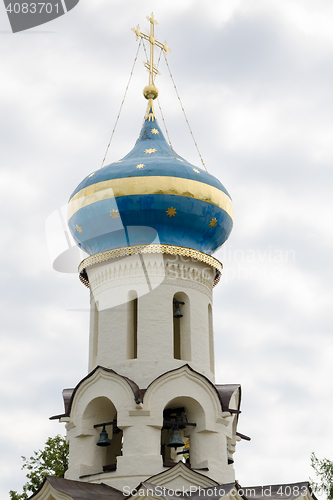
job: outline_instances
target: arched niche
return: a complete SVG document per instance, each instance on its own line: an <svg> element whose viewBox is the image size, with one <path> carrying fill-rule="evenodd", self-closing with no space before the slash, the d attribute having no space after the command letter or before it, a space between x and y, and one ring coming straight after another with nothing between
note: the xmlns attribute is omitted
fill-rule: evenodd
<svg viewBox="0 0 333 500"><path fill-rule="evenodd" d="M136 291L133 290L128 293L127 306L127 359L136 359L138 351L138 296Z"/></svg>
<svg viewBox="0 0 333 500"><path fill-rule="evenodd" d="M177 292L173 297L173 358L186 361L191 361L191 333L190 300L188 295L183 292ZM176 306L179 303L180 310L183 316L180 319L175 317Z"/></svg>
<svg viewBox="0 0 333 500"><path fill-rule="evenodd" d="M94 312L93 312L91 320L93 321L92 334L93 336L92 349L93 363L94 361L94 364L98 354L98 339L99 319L99 311L98 313L99 306L99 302L97 301L98 302L94 302Z"/></svg>
<svg viewBox="0 0 333 500"><path fill-rule="evenodd" d="M198 463L201 461L200 452L200 446L197 437L197 429L202 429L205 424L205 413L203 408L198 401L193 398L184 396L175 398L168 402L163 411L163 422L172 421L180 418L183 423L189 423L196 424L196 426L185 426L179 429L180 436L185 446L174 449L174 448L167 446L170 439L171 431L168 424L163 425L161 432L161 452L163 463L165 467L171 466L180 461L188 463L191 467L192 463Z"/></svg>
<svg viewBox="0 0 333 500"><path fill-rule="evenodd" d="M215 371L215 367L214 346L214 339L213 322L213 318L212 307L210 303L208 306L208 322L209 342L209 354L210 366L210 370L214 375Z"/></svg>
<svg viewBox="0 0 333 500"><path fill-rule="evenodd" d="M95 472L108 472L116 469L117 457L122 455L122 440L123 432L115 425L109 425L105 427L111 445L103 447L97 445L103 427L93 427L96 425L111 422L117 419L117 412L113 403L106 397L101 396L94 399L88 404L83 413L82 420L82 429L91 429L91 433L87 442L86 457L88 457L88 462L92 465L94 469L99 469Z"/></svg>

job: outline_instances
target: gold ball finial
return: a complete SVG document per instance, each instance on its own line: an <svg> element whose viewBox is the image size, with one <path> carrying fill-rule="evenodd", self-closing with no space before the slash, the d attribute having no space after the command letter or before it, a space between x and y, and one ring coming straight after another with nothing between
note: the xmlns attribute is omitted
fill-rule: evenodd
<svg viewBox="0 0 333 500"><path fill-rule="evenodd" d="M143 93L144 97L148 100L151 99L155 100L158 96L158 92L159 94L157 87L153 84L149 84L143 89Z"/></svg>

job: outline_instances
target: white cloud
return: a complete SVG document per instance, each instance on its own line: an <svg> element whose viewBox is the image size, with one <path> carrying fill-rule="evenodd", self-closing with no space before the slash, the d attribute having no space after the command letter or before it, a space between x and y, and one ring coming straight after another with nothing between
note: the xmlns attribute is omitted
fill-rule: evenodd
<svg viewBox="0 0 333 500"><path fill-rule="evenodd" d="M124 93L137 45L130 29L138 23L145 28L145 17L153 10L159 23L157 30L173 49L168 58L195 135L210 172L219 177L233 196L236 211L235 228L225 248L218 253L225 266L224 276L214 295L217 372L219 382L241 382L243 387L243 409L239 431L252 435L252 443L239 443L236 455L236 476L242 484L306 480L310 472L309 459L312 449L320 456L331 456L332 442L331 321L332 186L332 51L332 2L303 0L238 0L225 2L128 0L124 9L124 1L100 0L88 3L81 2L71 12L44 28L55 33L32 35L1 35L4 46L0 100L3 162L0 199L2 215L2 329L1 352L7 353L3 358L1 393L5 405L0 417L3 473L0 495L4 498L10 488L19 490L23 482L20 457L42 447L47 437L64 429L47 418L62 411L61 389L75 385L86 373L88 342L88 314L67 310L86 308L90 296L74 276L56 274L51 268L44 233L44 220L66 201L80 180L100 166ZM133 146L146 106L141 94L146 78L141 53L107 161L120 158ZM168 72L163 65L158 83L166 122L177 152L199 163L171 84L167 84ZM10 451L7 429L21 429L16 435L11 431ZM321 426L317 426L313 408L320 413ZM273 251L282 252L282 261L274 260ZM295 260L287 251L295 251Z"/></svg>

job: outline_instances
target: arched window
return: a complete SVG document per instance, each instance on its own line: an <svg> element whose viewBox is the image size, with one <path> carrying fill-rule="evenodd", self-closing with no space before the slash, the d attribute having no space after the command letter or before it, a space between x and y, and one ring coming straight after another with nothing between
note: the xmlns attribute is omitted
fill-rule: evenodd
<svg viewBox="0 0 333 500"><path fill-rule="evenodd" d="M210 368L211 372L214 374L215 370L214 349L214 341L213 322L212 307L210 303L208 306L208 321L209 341L209 348Z"/></svg>
<svg viewBox="0 0 333 500"><path fill-rule="evenodd" d="M186 430L185 428L178 429L178 433L174 434L168 423L164 423L161 433L161 453L164 467L171 466L175 463L182 461L186 463L190 463L189 437L185 436ZM185 408L181 407L174 408L169 408L164 410L163 415L163 422L171 422L180 418L185 421L187 417L185 413ZM178 439L178 443L183 443L183 445L176 448L169 446L171 438Z"/></svg>
<svg viewBox="0 0 333 500"><path fill-rule="evenodd" d="M98 339L99 319L99 312L98 310L99 306L99 302L97 301L95 302L94 303L94 312L92 320L93 322L93 329L92 333L93 337L92 342L92 350L93 364L95 364L97 355L98 353Z"/></svg>
<svg viewBox="0 0 333 500"><path fill-rule="evenodd" d="M164 409L163 414L163 425L161 433L161 453L164 467L170 467L180 461L191 465L200 463L201 458L200 449L197 438L197 431L204 423L204 411L200 404L192 398L186 397L178 397L168 403ZM171 434L171 425L167 422L178 421L185 423L196 424L196 426L192 425L179 425L179 433ZM167 445L172 444L174 438L180 439L179 444L182 442L185 444L175 448Z"/></svg>
<svg viewBox="0 0 333 500"><path fill-rule="evenodd" d="M190 324L190 303L189 298L184 292L179 292L174 295L173 300L173 355L174 359L190 361L191 359L191 347Z"/></svg>
<svg viewBox="0 0 333 500"><path fill-rule="evenodd" d="M138 335L138 299L137 294L134 290L128 293L127 314L127 333L128 331L127 340L127 359L137 359Z"/></svg>
<svg viewBox="0 0 333 500"><path fill-rule="evenodd" d="M105 428L111 445L105 446L98 446L97 444L100 439L100 435L103 428L102 426L94 427L96 425L112 422L117 420L117 412L115 407L111 401L105 397L97 397L88 404L83 414L82 423L82 437L85 441L83 454L85 465L83 466L86 470L84 475L94 474L116 470L117 457L122 455L122 441L123 431L118 428L116 424L112 425L107 425Z"/></svg>

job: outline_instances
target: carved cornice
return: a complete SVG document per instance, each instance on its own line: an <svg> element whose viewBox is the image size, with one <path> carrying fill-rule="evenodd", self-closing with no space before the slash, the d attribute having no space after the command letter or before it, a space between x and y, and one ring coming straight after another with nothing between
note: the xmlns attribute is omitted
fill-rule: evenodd
<svg viewBox="0 0 333 500"><path fill-rule="evenodd" d="M124 286L147 285L148 280L153 288L163 285L168 285L194 289L204 293L211 299L214 280L213 268L200 268L196 267L190 262L186 263L168 262L149 262L144 270L138 263L126 265L126 261L122 260L114 263L107 269L95 269L90 276L89 286L93 291L98 287L101 293L104 289L117 288Z"/></svg>
<svg viewBox="0 0 333 500"><path fill-rule="evenodd" d="M101 263L121 257L144 254L161 254L178 256L196 261L202 262L210 266L214 270L213 287L219 282L223 266L218 260L211 256L193 249L169 245L155 244L150 245L140 245L120 248L99 253L91 256L83 260L79 267L79 276L81 281L85 286L90 287L88 276L86 270L90 266ZM211 283L208 284L207 273L202 272L200 277L200 271L192 268L192 275L186 276L189 266L177 264L179 272L185 273L185 276L174 276L187 279L198 282L210 287ZM162 274L168 276L165 268ZM161 276L161 271L157 269L157 274ZM123 271L129 273L130 267ZM110 276L109 280L118 276ZM134 276L138 276L137 275L134 268ZM155 274L153 269L153 275ZM131 271L131 276L133 276ZM167 268L168 264L165 267Z"/></svg>

